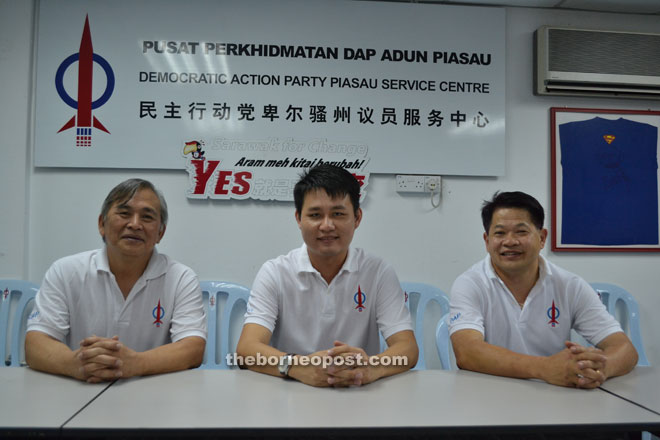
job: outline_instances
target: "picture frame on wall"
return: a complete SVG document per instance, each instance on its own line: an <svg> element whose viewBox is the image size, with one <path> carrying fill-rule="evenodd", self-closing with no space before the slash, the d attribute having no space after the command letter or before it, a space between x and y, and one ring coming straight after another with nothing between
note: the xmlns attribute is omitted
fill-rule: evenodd
<svg viewBox="0 0 660 440"><path fill-rule="evenodd" d="M551 107L551 184L552 196L551 251L642 252L660 252L660 226L658 156L660 148L660 111L642 110L624 110Z"/></svg>

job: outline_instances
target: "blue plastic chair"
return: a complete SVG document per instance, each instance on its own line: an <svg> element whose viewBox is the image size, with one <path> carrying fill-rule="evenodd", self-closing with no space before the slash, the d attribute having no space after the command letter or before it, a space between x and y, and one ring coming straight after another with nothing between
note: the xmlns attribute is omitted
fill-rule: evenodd
<svg viewBox="0 0 660 440"><path fill-rule="evenodd" d="M419 354L417 363L413 370L423 370L427 369L424 345L425 327L424 325L426 313L431 303L435 302L440 306L442 315L449 313L449 300L446 294L436 287L428 284L415 282L401 282L401 286L407 297L406 303L410 311L416 339L419 349ZM381 334L381 351L386 350L387 346ZM434 321L432 328L435 330L436 326Z"/></svg>
<svg viewBox="0 0 660 440"><path fill-rule="evenodd" d="M1 358L0 367L12 366L13 367L25 365L24 358L24 343L28 316L31 311L35 296L38 290L38 286L30 282L19 280L0 280L0 360ZM16 304L15 309L11 304Z"/></svg>
<svg viewBox="0 0 660 440"><path fill-rule="evenodd" d="M449 313L446 313L438 322L436 329L436 346L443 370L452 370L453 368L451 360L451 353L452 349L448 325L449 317Z"/></svg>
<svg viewBox="0 0 660 440"><path fill-rule="evenodd" d="M229 369L233 367L227 364L227 353L235 353L237 340L241 330L244 318L240 308L241 304L247 305L250 289L238 284L219 281L201 281L200 285L204 298L204 303L207 316L207 326L208 332L204 360L200 368L211 369Z"/></svg>
<svg viewBox="0 0 660 440"><path fill-rule="evenodd" d="M607 283L591 283L592 288L599 294L601 300L610 314L618 320L625 332L631 340L638 353L638 366L650 366L649 362L646 356L642 340L638 304L631 294L621 287ZM623 306L625 312L619 313L619 306Z"/></svg>

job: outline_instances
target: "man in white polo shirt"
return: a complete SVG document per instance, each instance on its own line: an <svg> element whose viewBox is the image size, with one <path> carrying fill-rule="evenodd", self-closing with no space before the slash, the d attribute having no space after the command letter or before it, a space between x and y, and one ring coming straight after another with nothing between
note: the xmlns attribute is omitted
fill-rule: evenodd
<svg viewBox="0 0 660 440"><path fill-rule="evenodd" d="M104 248L74 255L57 260L48 270L36 298L34 311L29 318L26 339L26 359L31 368L92 382L181 370L197 366L201 363L205 347L206 321L199 282L191 269L157 252L154 246L163 238L168 218L166 200L150 182L139 179L128 179L112 189L104 201L98 221L98 229L105 244Z"/></svg>
<svg viewBox="0 0 660 440"><path fill-rule="evenodd" d="M304 174L294 188L295 216L303 237L303 246L264 264L254 280L245 321L237 352L248 368L276 376L289 377L314 386L337 386L364 385L383 377L406 371L416 364L418 351L405 298L394 270L382 260L350 245L354 232L363 217L359 203L359 183L349 172L340 167L324 164L315 167ZM259 358L279 359L278 365L252 365L245 360ZM389 346L386 351L380 352L379 330ZM391 359L406 359L406 365L389 365ZM333 359L333 364L319 363L320 359Z"/></svg>
<svg viewBox="0 0 660 440"><path fill-rule="evenodd" d="M458 367L466 369L496 375L520 378L537 378L556 385L584 388L594 388L602 384L607 378L625 374L637 364L637 352L615 319L608 313L595 292L584 280L544 259L540 254L547 236L547 230L543 228L544 212L537 200L523 192L504 192L495 194L492 200L484 203L482 210L485 243L489 255L456 279L451 290L450 333ZM571 328L575 330L596 347L585 347L569 341Z"/></svg>

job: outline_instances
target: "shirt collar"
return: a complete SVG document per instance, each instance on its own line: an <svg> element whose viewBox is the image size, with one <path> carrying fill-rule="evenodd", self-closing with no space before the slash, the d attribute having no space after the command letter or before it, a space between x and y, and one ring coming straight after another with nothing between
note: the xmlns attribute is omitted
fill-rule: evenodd
<svg viewBox="0 0 660 440"><path fill-rule="evenodd" d="M298 272L302 273L306 272L319 273L313 266L310 260L306 244L303 243L299 257L298 264ZM345 271L348 272L353 272L358 271L358 261L355 250L349 247L347 257L338 274L338 275Z"/></svg>
<svg viewBox="0 0 660 440"><path fill-rule="evenodd" d="M539 277L538 281L544 281L547 276L552 275L551 269L547 262L543 256L539 255ZM486 274L489 279L498 280L500 279L493 267L490 255L489 253L486 257L486 266L485 270Z"/></svg>
<svg viewBox="0 0 660 440"><path fill-rule="evenodd" d="M551 268L545 259L545 258L540 255L539 256L539 281L543 281L546 277L553 275L552 274Z"/></svg>
<svg viewBox="0 0 660 440"><path fill-rule="evenodd" d="M167 266L166 258L161 258L156 248L154 247L152 254L145 270L141 276L146 280L154 279L166 273ZM97 253L95 260L97 271L101 271L111 273L107 253L107 245Z"/></svg>

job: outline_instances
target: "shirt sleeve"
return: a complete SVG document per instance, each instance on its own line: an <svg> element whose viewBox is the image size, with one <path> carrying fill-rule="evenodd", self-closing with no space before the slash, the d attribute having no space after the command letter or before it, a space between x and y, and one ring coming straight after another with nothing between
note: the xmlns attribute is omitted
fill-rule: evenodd
<svg viewBox="0 0 660 440"><path fill-rule="evenodd" d="M413 330L410 313L405 304L405 296L403 292L398 278L393 268L384 262L382 268L382 273L379 279L379 285L377 317L378 328L385 339L401 331L408 330Z"/></svg>
<svg viewBox="0 0 660 440"><path fill-rule="evenodd" d="M190 268L185 268L180 278L175 298L175 305L172 317L170 332L172 343L184 338L192 336L196 336L207 339L207 320L203 304L201 289L196 275Z"/></svg>
<svg viewBox="0 0 660 440"><path fill-rule="evenodd" d="M252 323L260 325L268 329L271 333L274 331L279 311L278 298L280 288L273 263L269 261L264 264L256 275L250 294L244 324Z"/></svg>
<svg viewBox="0 0 660 440"><path fill-rule="evenodd" d="M56 261L47 271L35 298L35 305L33 310L28 319L27 326L27 331L39 331L44 333L64 343L70 329L70 313L69 306L70 302L66 291L67 283L64 277L64 272L61 261Z"/></svg>
<svg viewBox="0 0 660 440"><path fill-rule="evenodd" d="M622 328L615 318L609 313L597 294L586 281L578 277L569 284L569 289L576 291L574 297L576 301L573 329L590 343L594 345L598 345L603 340L610 335L617 332L621 332Z"/></svg>
<svg viewBox="0 0 660 440"><path fill-rule="evenodd" d="M482 300L482 294L483 287L479 286L474 280L463 274L456 279L452 286L450 293L450 308L449 331L450 335L460 330L469 329L479 331L485 338L484 316Z"/></svg>

